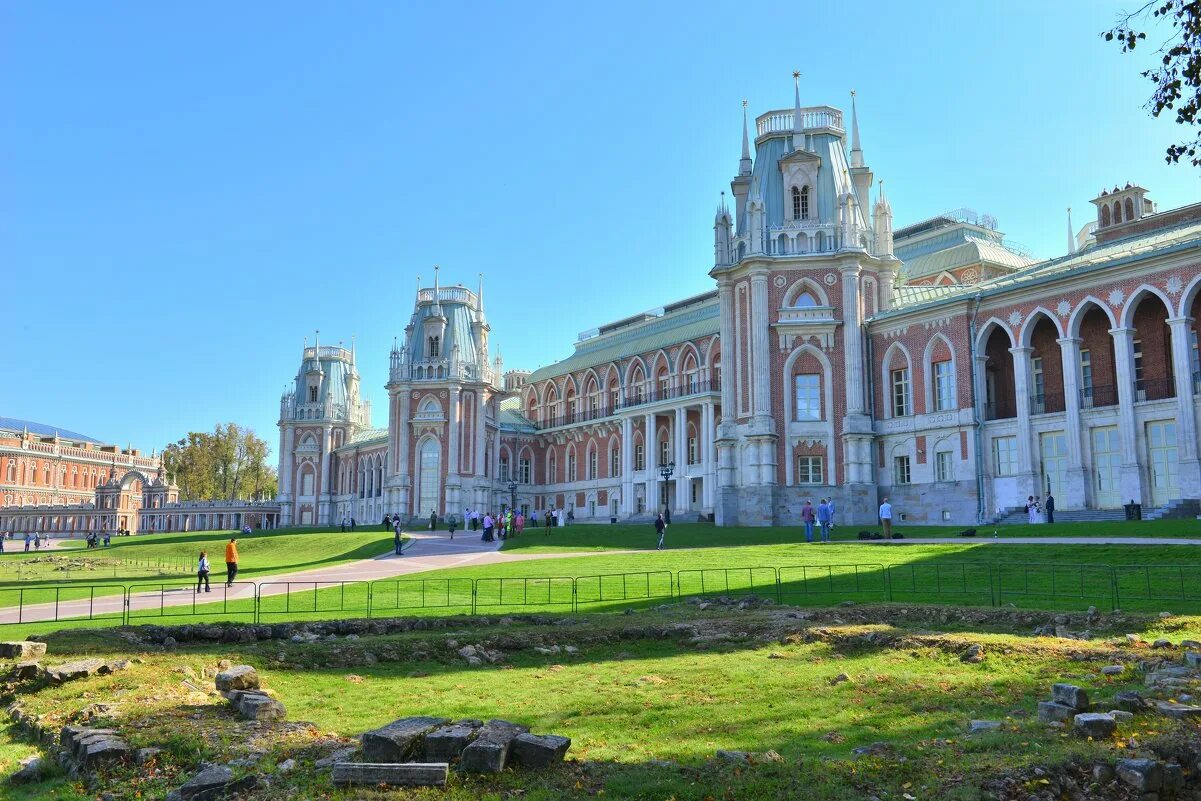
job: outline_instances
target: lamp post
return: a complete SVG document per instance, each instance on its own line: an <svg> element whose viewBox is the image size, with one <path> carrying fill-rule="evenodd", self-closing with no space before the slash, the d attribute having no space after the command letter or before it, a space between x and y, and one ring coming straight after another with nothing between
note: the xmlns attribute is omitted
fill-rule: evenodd
<svg viewBox="0 0 1201 801"><path fill-rule="evenodd" d="M516 481L510 479L507 484L507 487L510 493L510 510L516 515L516 489L518 485Z"/></svg>
<svg viewBox="0 0 1201 801"><path fill-rule="evenodd" d="M659 471L664 483L664 493L666 497L671 497L667 492L667 483L671 478L674 472L675 466L674 461L671 461L666 464L661 464ZM668 504L663 505L668 506Z"/></svg>

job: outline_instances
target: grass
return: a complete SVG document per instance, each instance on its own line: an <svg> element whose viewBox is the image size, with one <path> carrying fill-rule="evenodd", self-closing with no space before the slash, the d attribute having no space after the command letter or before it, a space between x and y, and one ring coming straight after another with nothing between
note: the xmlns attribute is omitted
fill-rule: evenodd
<svg viewBox="0 0 1201 801"><path fill-rule="evenodd" d="M629 617L601 615L571 626L519 621L501 628L465 621L456 629L306 644L194 645L172 652L142 650L129 670L60 687L35 688L22 697L28 709L56 726L77 719L81 709L99 699L111 708L97 723L115 725L135 746L156 745L167 750L150 769L129 768L101 775L115 799L162 797L206 760L227 761L261 749L256 771L270 774L283 759L297 758L298 768L255 798L376 798L337 789L311 764L325 745L410 714L508 719L573 738L568 764L543 774L515 771L484 779L453 776L446 791L394 790L385 797L399 799L535 799L634 798L702 801L707 798L841 800L938 796L946 801L979 801L990 797L983 784L998 774L1081 759L1087 764L1129 756L1183 725L1150 718L1123 727L1122 741L1082 742L1033 721L1033 709L1054 681L1072 678L1103 700L1130 684L1097 675L1102 665L1139 659L1139 652L1096 643L1030 639L1012 632L964 635L915 633L882 608L877 623L794 620L773 609L708 613L681 607ZM268 688L287 704L290 718L314 725L252 731L238 724L220 699L189 687L181 673L195 677L222 657L257 665ZM53 654L127 655L128 643L111 635L65 633L49 638ZM497 665L470 667L454 653L466 641L503 649L506 657ZM783 761L736 767L712 759L716 750L775 751ZM896 747L895 757L854 759L851 749L882 740ZM968 737L965 729L972 718L1002 720L1002 731ZM970 641L984 644L986 660L966 665L957 656ZM45 784L43 798L75 798L64 779ZM579 655L541 655L533 648L552 644L577 646ZM25 750L0 732L0 757ZM1177 633L1201 630L1201 619L1176 620ZM193 677L188 682L204 691L211 683ZM710 638L699 643L690 638L697 631Z"/></svg>

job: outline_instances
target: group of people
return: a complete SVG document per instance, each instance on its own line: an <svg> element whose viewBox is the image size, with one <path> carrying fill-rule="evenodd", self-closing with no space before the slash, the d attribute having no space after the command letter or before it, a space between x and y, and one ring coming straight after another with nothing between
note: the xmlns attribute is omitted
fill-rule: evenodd
<svg viewBox="0 0 1201 801"><path fill-rule="evenodd" d="M225 587L230 587L234 583L238 571L239 559L236 537L231 537L225 548L225 559L227 570ZM207 553L207 551L201 550L198 561L196 593L201 592L201 587L206 593L211 591L209 577L211 568Z"/></svg>
<svg viewBox="0 0 1201 801"><path fill-rule="evenodd" d="M86 547L89 549L97 548L102 541L104 547L109 547L111 543L111 534L107 531L100 533L91 532L86 535ZM28 534L27 541L26 550L28 550Z"/></svg>
<svg viewBox="0 0 1201 801"><path fill-rule="evenodd" d="M1055 499L1049 491L1045 497L1041 499L1035 495L1028 496L1026 504L1027 519L1030 524L1054 523Z"/></svg>
<svg viewBox="0 0 1201 801"><path fill-rule="evenodd" d="M809 498L805 500L800 512L801 520L804 526L806 542L812 544L815 524L819 529L820 542L829 543L834 524L835 504L832 498L821 498L815 508Z"/></svg>
<svg viewBox="0 0 1201 801"><path fill-rule="evenodd" d="M354 531L356 528L357 522L355 518L351 517L343 517L340 523L341 532ZM388 530L388 518L386 514L384 522L384 529Z"/></svg>

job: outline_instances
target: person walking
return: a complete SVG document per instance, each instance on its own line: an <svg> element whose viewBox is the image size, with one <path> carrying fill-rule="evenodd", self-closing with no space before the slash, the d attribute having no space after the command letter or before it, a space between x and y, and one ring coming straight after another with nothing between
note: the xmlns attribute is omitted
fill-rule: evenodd
<svg viewBox="0 0 1201 801"><path fill-rule="evenodd" d="M889 502L889 498L885 497L880 505L878 514L883 530L883 535L885 539L892 539L892 506Z"/></svg>
<svg viewBox="0 0 1201 801"><path fill-rule="evenodd" d="M225 548L225 562L227 566L227 576L226 587L232 586L236 578L239 565L239 559L237 547L237 541L235 537L231 537Z"/></svg>
<svg viewBox="0 0 1201 801"><path fill-rule="evenodd" d="M656 550L663 550L667 525L663 514L660 512L655 521L655 530L658 535L658 541Z"/></svg>
<svg viewBox="0 0 1201 801"><path fill-rule="evenodd" d="M453 540L457 525L456 517L453 514L448 517L446 522L449 533L449 538Z"/></svg>
<svg viewBox="0 0 1201 801"><path fill-rule="evenodd" d="M41 545L42 544L40 534L35 534L34 541L34 547L35 551L40 551Z"/></svg>
<svg viewBox="0 0 1201 801"><path fill-rule="evenodd" d="M402 545L403 543L399 523L394 527L394 555L398 556L402 556Z"/></svg>
<svg viewBox="0 0 1201 801"><path fill-rule="evenodd" d="M493 531L494 521L489 512L485 512L482 523L483 527L483 541L488 542L494 542Z"/></svg>
<svg viewBox="0 0 1201 801"><path fill-rule="evenodd" d="M389 515L385 514L383 521L383 530L386 531L391 527L391 519Z"/></svg>
<svg viewBox="0 0 1201 801"><path fill-rule="evenodd" d="M816 516L820 529L820 539L822 543L829 543L830 539L830 528L832 513L827 499L823 498L820 501L816 511Z"/></svg>
<svg viewBox="0 0 1201 801"><path fill-rule="evenodd" d="M548 510L545 514L545 535L549 536L551 532L551 529L554 523L554 517L553 510Z"/></svg>
<svg viewBox="0 0 1201 801"><path fill-rule="evenodd" d="M519 511L515 519L515 534L520 535L523 531L525 523L524 515Z"/></svg>
<svg viewBox="0 0 1201 801"><path fill-rule="evenodd" d="M437 515L435 510L431 510L430 520L429 525L429 530L434 531L437 526Z"/></svg>
<svg viewBox="0 0 1201 801"><path fill-rule="evenodd" d="M813 543L813 536L814 524L816 519L815 512L810 500L806 499L802 507L800 515L805 531L805 539L807 543Z"/></svg>
<svg viewBox="0 0 1201 801"><path fill-rule="evenodd" d="M1052 493L1048 491L1044 504L1044 508L1046 515L1046 523L1053 524L1054 520L1055 502Z"/></svg>
<svg viewBox="0 0 1201 801"><path fill-rule="evenodd" d="M25 552L29 552L32 541L31 537L27 532L24 538L24 548Z"/></svg>
<svg viewBox="0 0 1201 801"><path fill-rule="evenodd" d="M352 533L356 530L357 522L353 515L350 519L350 529Z"/></svg>
<svg viewBox="0 0 1201 801"><path fill-rule="evenodd" d="M197 570L197 583L195 591L198 594L201 590L201 585L203 584L205 592L211 592L209 580L210 566L206 551L201 551L199 555Z"/></svg>

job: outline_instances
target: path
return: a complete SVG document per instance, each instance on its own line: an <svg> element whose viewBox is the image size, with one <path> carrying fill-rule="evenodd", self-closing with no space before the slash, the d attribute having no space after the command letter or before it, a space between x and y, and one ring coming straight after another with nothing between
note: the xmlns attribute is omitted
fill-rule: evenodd
<svg viewBox="0 0 1201 801"><path fill-rule="evenodd" d="M973 538L944 537L940 538L907 538L900 540L854 540L843 544L896 545L913 544L1039 544L1066 545L1201 545L1201 539L1156 537L1007 537L997 538L980 536Z"/></svg>
<svg viewBox="0 0 1201 801"><path fill-rule="evenodd" d="M212 593L195 594L192 585L167 587L153 592L139 592L129 595L130 613L146 612L140 622L156 622L150 611L167 607L252 600L258 584L258 596L272 596L346 582L368 582L423 572L467 565L496 564L543 559L631 552L627 551L597 551L525 554L499 551L500 542L486 543L471 535L454 540L442 533L409 533L411 540L402 557L389 553L369 559L322 568L271 575L235 583L233 587L225 588L220 571L212 575ZM65 600L58 603L29 603L20 608L11 606L0 608L0 624L30 623L121 614L124 602L122 595L107 595L91 599Z"/></svg>

